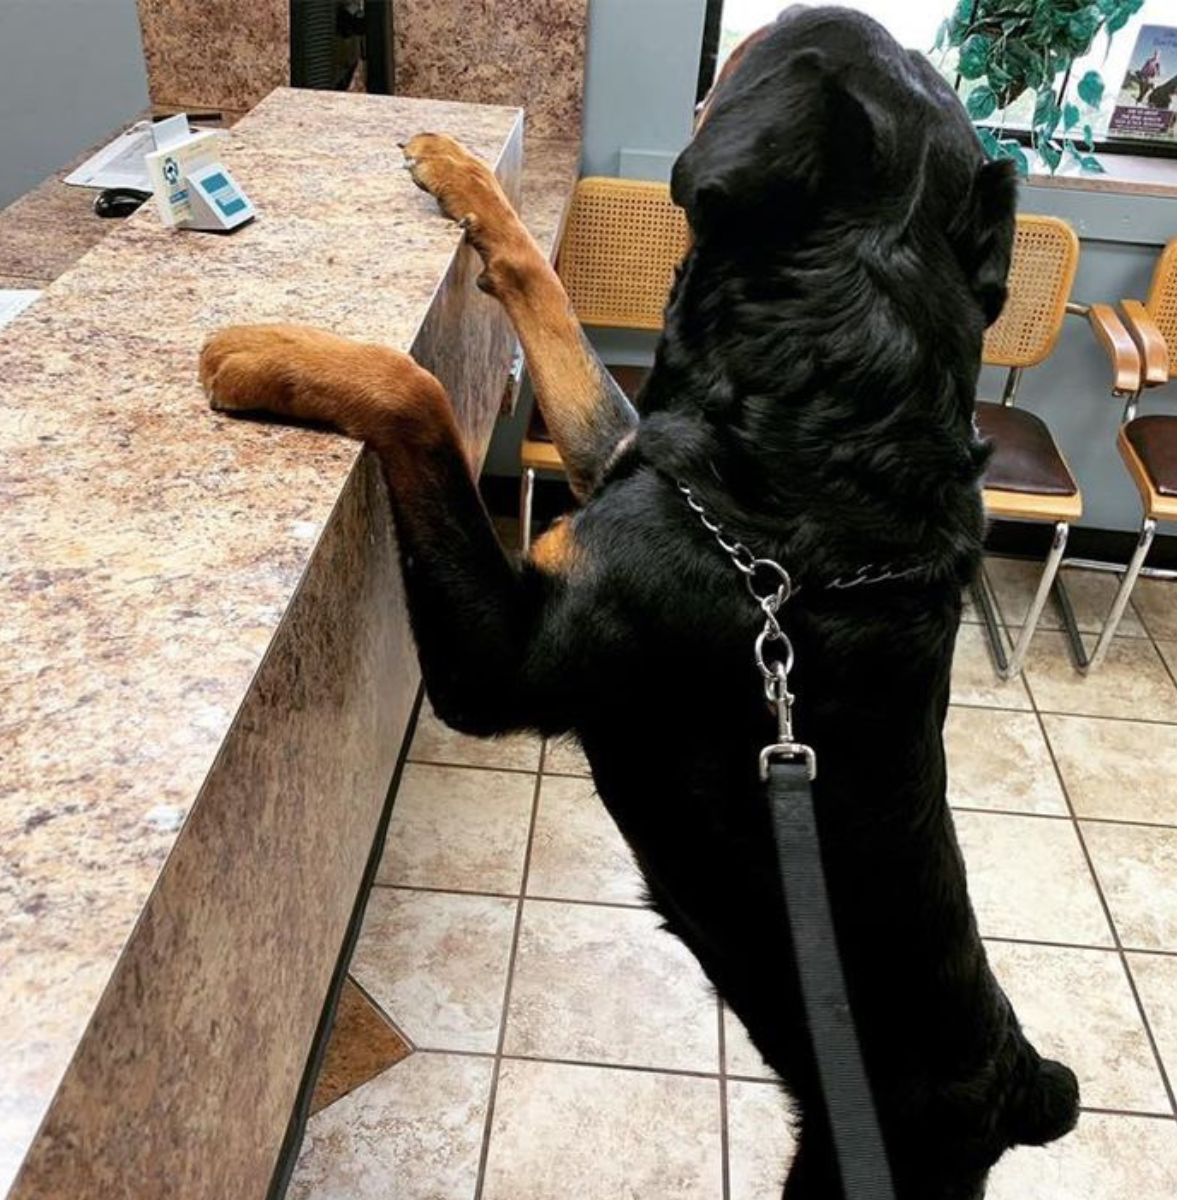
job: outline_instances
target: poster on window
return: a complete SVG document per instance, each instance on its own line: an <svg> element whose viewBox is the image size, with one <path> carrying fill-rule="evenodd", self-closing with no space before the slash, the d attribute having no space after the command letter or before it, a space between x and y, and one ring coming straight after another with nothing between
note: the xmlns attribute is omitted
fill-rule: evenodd
<svg viewBox="0 0 1200 1200"><path fill-rule="evenodd" d="M1177 109L1177 31L1175 27L1145 24L1141 29L1128 65L1108 129L1109 138L1136 138L1175 142Z"/></svg>

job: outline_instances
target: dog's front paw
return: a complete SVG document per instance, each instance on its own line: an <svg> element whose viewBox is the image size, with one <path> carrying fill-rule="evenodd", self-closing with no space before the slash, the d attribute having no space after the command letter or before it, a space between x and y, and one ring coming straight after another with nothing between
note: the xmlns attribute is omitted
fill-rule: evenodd
<svg viewBox="0 0 1200 1200"><path fill-rule="evenodd" d="M201 349L199 364L199 378L211 408L220 411L269 411L291 416L289 364L298 354L300 346L320 332L297 326L271 325L240 325L229 327L210 336Z"/></svg>
<svg viewBox="0 0 1200 1200"><path fill-rule="evenodd" d="M200 351L199 378L212 409L228 412L268 412L290 419L328 423L355 437L369 437L405 411L418 410L429 395L444 395L435 379L408 355L383 346L359 342L300 325L244 325L229 327L211 336Z"/></svg>
<svg viewBox="0 0 1200 1200"><path fill-rule="evenodd" d="M449 135L424 133L416 136L403 146L406 164L415 183L436 199L443 214L465 228L469 240L487 264L491 255L515 234L517 221L514 212L493 172L485 163Z"/></svg>

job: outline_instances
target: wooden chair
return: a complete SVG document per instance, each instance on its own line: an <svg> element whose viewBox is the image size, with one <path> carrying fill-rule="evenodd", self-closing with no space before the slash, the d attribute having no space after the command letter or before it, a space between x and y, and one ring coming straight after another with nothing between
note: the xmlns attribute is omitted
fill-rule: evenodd
<svg viewBox="0 0 1200 1200"><path fill-rule="evenodd" d="M686 251L690 237L684 213L672 203L666 183L588 176L577 181L556 266L579 320L584 326L661 331L664 311L676 268ZM563 474L561 459L541 424L536 408L521 447L520 527L523 547L527 550L531 541L534 486L539 473ZM611 366L610 372L625 392L633 399L649 369L643 367Z"/></svg>
<svg viewBox="0 0 1200 1200"><path fill-rule="evenodd" d="M1010 650L988 574L982 568L973 586L973 596L983 618L997 673L1004 679L1019 674L1044 606L1057 577L1071 525L1083 515L1082 495L1071 469L1044 420L1015 406L1023 371L1047 360L1056 345L1067 315L1085 316L1113 364L1113 391L1128 395L1137 389L1139 372L1136 348L1111 306L1073 304L1069 298L1079 259L1078 237L1066 222L1053 217L1019 214L1008 282L1009 296L1001 316L985 333L983 363L1009 368L1000 403L977 402L976 417L978 431L993 442L993 453L986 470L983 496L986 513L992 518L1052 525L1051 543L1036 590L1016 640Z"/></svg>
<svg viewBox="0 0 1200 1200"><path fill-rule="evenodd" d="M1103 625L1097 644L1089 660L1065 591L1060 585L1056 590L1077 669L1085 673L1102 662L1124 612L1161 520L1178 520L1176 416L1172 415L1137 416L1138 403L1145 388L1161 385L1176 376L1176 319L1177 243L1173 238L1160 255L1145 302L1123 299L1119 308L1139 350L1137 384L1126 393L1126 404L1117 438L1117 448L1138 490L1145 516L1135 549Z"/></svg>

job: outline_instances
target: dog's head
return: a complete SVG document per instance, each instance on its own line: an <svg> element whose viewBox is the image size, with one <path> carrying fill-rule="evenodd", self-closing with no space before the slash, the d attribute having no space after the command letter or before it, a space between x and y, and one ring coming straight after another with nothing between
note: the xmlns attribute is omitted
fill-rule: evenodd
<svg viewBox="0 0 1200 1200"><path fill-rule="evenodd" d="M794 241L828 226L859 231L864 238L893 243L915 227L945 239L987 324L995 319L1004 304L1017 190L1012 164L986 162L974 130L954 92L920 53L906 51L875 21L851 9L795 5L737 47L699 112L695 138L679 157L672 175L672 197L686 212L698 246Z"/></svg>

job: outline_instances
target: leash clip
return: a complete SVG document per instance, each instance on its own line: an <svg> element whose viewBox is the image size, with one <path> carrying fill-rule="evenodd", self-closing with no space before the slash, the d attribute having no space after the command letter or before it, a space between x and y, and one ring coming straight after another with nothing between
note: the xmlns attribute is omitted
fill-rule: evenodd
<svg viewBox="0 0 1200 1200"><path fill-rule="evenodd" d="M761 751L759 757L759 770L760 778L764 783L768 780L771 762L776 759L801 759L807 773L807 780L814 781L817 775L817 760L815 752L811 747L805 744L788 741L766 745Z"/></svg>
<svg viewBox="0 0 1200 1200"><path fill-rule="evenodd" d="M777 742L765 746L759 754L759 776L764 782L768 779L770 762L774 759L801 759L807 771L807 777L810 782L816 778L816 756L812 747L794 740L792 712L795 697L788 688L788 672L791 666L791 648L788 644L788 661L776 661L767 678L765 690L769 705L774 709L777 719Z"/></svg>

